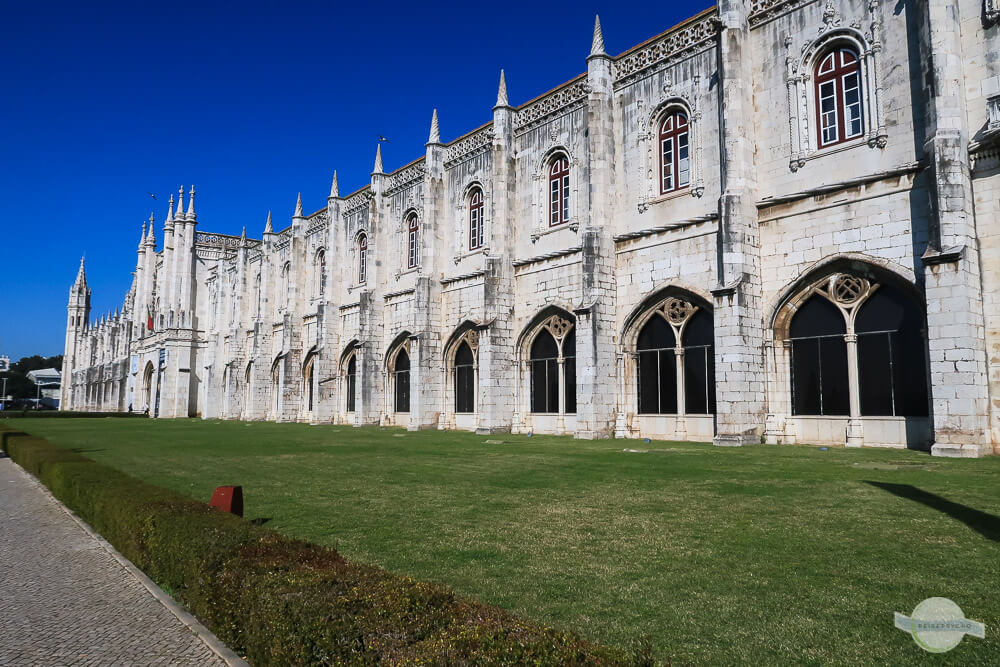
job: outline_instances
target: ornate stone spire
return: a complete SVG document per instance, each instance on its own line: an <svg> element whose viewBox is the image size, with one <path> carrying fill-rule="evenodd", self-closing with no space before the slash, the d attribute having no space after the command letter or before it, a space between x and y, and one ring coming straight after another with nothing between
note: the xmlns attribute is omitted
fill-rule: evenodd
<svg viewBox="0 0 1000 667"><path fill-rule="evenodd" d="M86 287L87 283L86 281L85 266L85 256L81 257L81 258L77 276L73 287Z"/></svg>
<svg viewBox="0 0 1000 667"><path fill-rule="evenodd" d="M495 107L504 107L509 106L508 96L504 70L501 68L500 76L497 99Z"/></svg>
<svg viewBox="0 0 1000 667"><path fill-rule="evenodd" d="M303 217L303 210L302 206L301 193L298 193L297 201L294 213L294 217Z"/></svg>
<svg viewBox="0 0 1000 667"><path fill-rule="evenodd" d="M182 221L185 219L184 210L184 191L183 186L180 186L179 191L179 195L177 207L175 214L174 221Z"/></svg>
<svg viewBox="0 0 1000 667"><path fill-rule="evenodd" d="M148 246L149 246L155 250L156 242L154 227L153 225L150 225L148 234L146 238L146 242Z"/></svg>
<svg viewBox="0 0 1000 667"><path fill-rule="evenodd" d="M335 169L332 180L330 193L329 198L339 198L339 188L337 172Z"/></svg>
<svg viewBox="0 0 1000 667"><path fill-rule="evenodd" d="M146 221L143 221L141 227L141 236L139 244L140 249L145 245L146 237Z"/></svg>
<svg viewBox="0 0 1000 667"><path fill-rule="evenodd" d="M173 213L174 199L173 194L171 193L168 204L168 213L166 217L166 222L173 222L174 211Z"/></svg>
<svg viewBox="0 0 1000 667"><path fill-rule="evenodd" d="M272 216L271 211L269 210L265 226L264 232L265 234L269 233L273 233L273 229Z"/></svg>
<svg viewBox="0 0 1000 667"><path fill-rule="evenodd" d="M595 21L590 56L606 56L605 45L600 22L599 15L595 15Z"/></svg>
<svg viewBox="0 0 1000 667"><path fill-rule="evenodd" d="M382 156L381 151L381 143L377 144L377 148L374 166L373 173L378 174L383 174L384 172Z"/></svg>
<svg viewBox="0 0 1000 667"><path fill-rule="evenodd" d="M433 109L430 131L428 143L433 144L439 144L441 143L438 117L437 110Z"/></svg>
<svg viewBox="0 0 1000 667"><path fill-rule="evenodd" d="M195 202L195 187L193 184L190 189L189 198L189 203L187 212L186 217L188 221L196 221Z"/></svg>
<svg viewBox="0 0 1000 667"><path fill-rule="evenodd" d="M240 246L242 247L246 247L247 245L247 241L246 228L247 227L243 226L241 235L240 240Z"/></svg>

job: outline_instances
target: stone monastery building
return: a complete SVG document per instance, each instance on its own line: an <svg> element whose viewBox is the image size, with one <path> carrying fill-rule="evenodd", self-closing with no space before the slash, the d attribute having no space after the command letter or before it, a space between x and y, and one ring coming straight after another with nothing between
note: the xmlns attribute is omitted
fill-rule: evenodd
<svg viewBox="0 0 1000 667"><path fill-rule="evenodd" d="M306 215L299 200L289 226L276 231L269 214L261 240L199 230L192 188L171 202L158 244L152 218L141 239L133 282L121 311L92 322L83 263L70 293L62 402L65 410L148 410L154 416L399 425L404 427L572 434L580 438L645 437L712 441L720 445L794 442L929 448L941 455L981 456L1000 446L1000 0L720 0L718 5L615 57L606 53L599 21L595 26L586 73L518 106L510 104L502 71L492 122L445 143L434 112L425 156L388 173L378 150L369 186L344 196L335 175L326 205Z"/></svg>

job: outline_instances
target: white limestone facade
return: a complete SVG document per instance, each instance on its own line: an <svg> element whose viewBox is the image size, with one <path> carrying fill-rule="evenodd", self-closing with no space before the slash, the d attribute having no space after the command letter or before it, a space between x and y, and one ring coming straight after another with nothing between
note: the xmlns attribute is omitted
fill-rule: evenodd
<svg viewBox="0 0 1000 667"><path fill-rule="evenodd" d="M1000 15L995 0L720 0L718 5L617 56L607 55L598 21L583 75L517 107L509 102L503 72L491 123L444 143L435 111L425 155L388 173L379 146L369 186L342 197L335 174L326 205L307 216L299 200L289 226L276 232L269 213L261 240L198 231L193 188L171 203L158 246L152 219L140 242L134 279L121 311L92 322L83 265L69 295L62 409L149 411L157 417L191 417L568 434L583 438L652 437L738 445L763 442L926 448L939 455L982 456L1000 448Z"/></svg>

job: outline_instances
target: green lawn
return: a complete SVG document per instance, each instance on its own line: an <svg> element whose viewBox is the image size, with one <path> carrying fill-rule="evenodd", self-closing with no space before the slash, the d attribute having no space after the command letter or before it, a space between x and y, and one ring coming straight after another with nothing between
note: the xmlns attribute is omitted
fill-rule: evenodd
<svg viewBox="0 0 1000 667"><path fill-rule="evenodd" d="M625 645L648 635L658 653L676 663L912 663L932 658L936 663L997 664L1000 654L1000 459L937 460L924 453L796 446L757 446L735 449L696 444L426 432L291 424L100 419L13 420L9 423L149 481L207 501L215 485L243 484L247 516L285 533L338 548L346 557L447 585L457 591L602 642ZM927 654L893 624L893 611L908 613L929 596L951 597L970 618L986 623L986 640L967 637L957 649L941 657Z"/></svg>

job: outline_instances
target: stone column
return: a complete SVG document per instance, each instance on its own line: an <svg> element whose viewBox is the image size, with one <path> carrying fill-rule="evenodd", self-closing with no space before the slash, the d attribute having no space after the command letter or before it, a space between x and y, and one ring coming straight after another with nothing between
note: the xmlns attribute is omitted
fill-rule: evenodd
<svg viewBox="0 0 1000 667"><path fill-rule="evenodd" d="M687 439L685 378L684 357L685 353L684 349L680 344L681 337L675 329L676 339L679 343L674 347L675 361L676 390L677 394L677 417L675 423L675 430L674 439L679 440Z"/></svg>
<svg viewBox="0 0 1000 667"><path fill-rule="evenodd" d="M849 418L846 435L846 447L861 447L864 443L864 434L860 411L860 392L858 359L857 336L854 331L853 320L848 326L848 331L844 338L846 343L848 370Z"/></svg>

